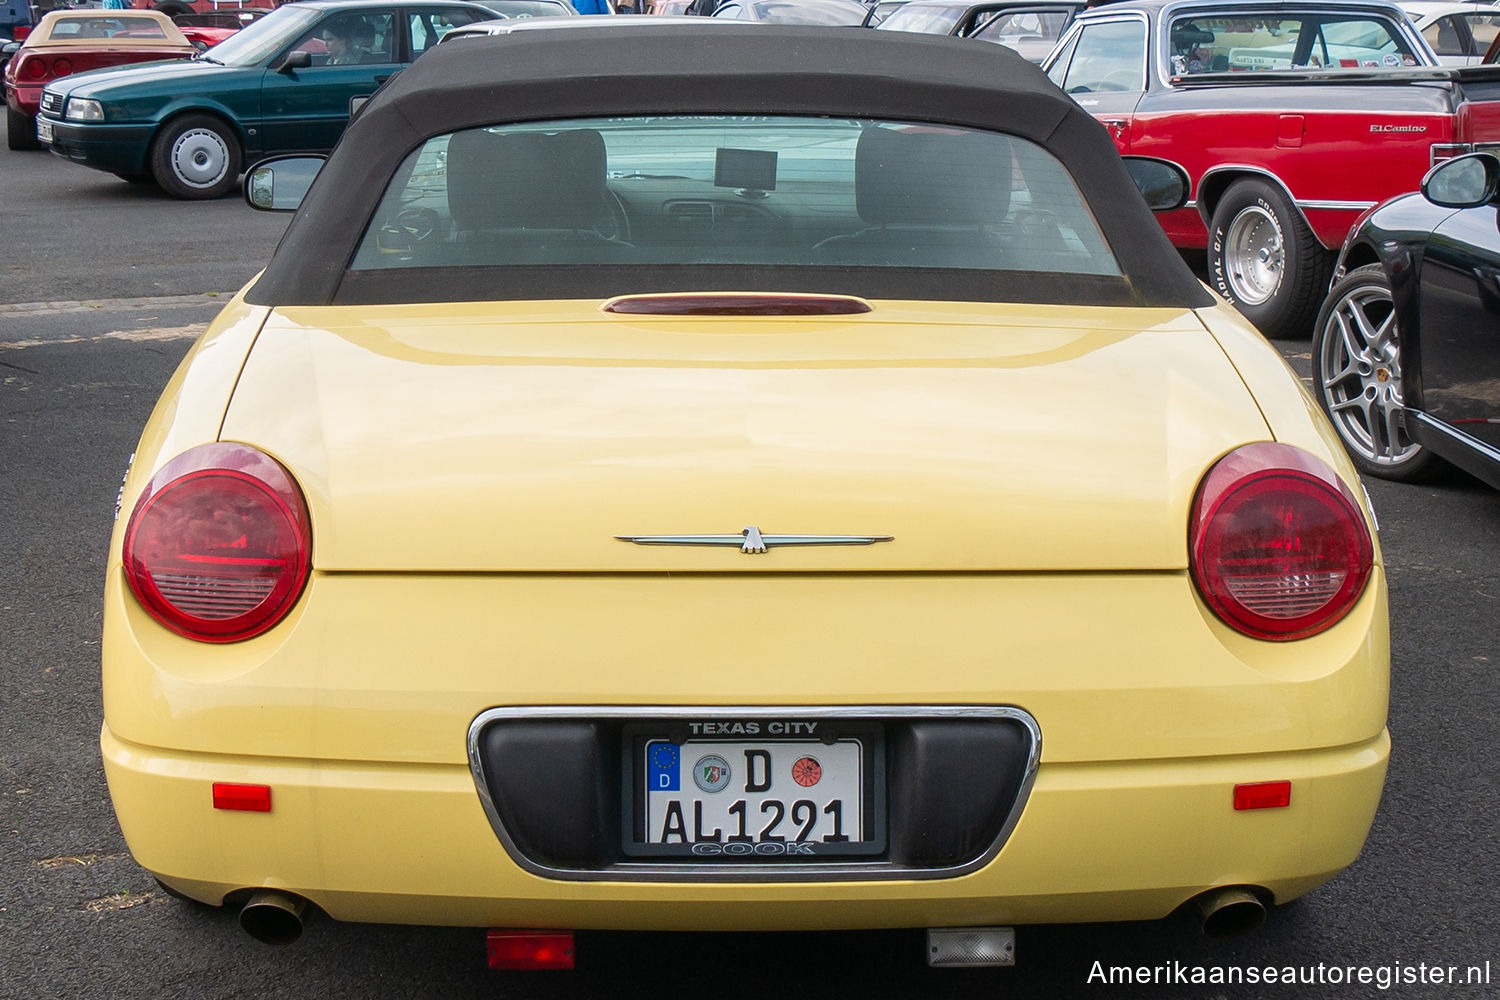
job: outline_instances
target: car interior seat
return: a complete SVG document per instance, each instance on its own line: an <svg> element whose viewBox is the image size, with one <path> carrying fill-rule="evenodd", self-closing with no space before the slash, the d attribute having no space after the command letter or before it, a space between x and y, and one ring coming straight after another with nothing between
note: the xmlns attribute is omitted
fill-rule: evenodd
<svg viewBox="0 0 1500 1000"><path fill-rule="evenodd" d="M630 257L631 245L599 232L600 223L612 219L607 200L606 151L601 133L590 128L550 132L499 133L481 128L456 133L449 141L446 159L448 203L458 242L486 244L485 263L590 263Z"/></svg>
<svg viewBox="0 0 1500 1000"><path fill-rule="evenodd" d="M813 253L820 263L841 263L857 265L980 267L1000 266L1001 241L992 229L1008 214L1013 172L1008 156L1000 163L994 153L996 138L988 135L870 127L860 134L855 151L855 208L866 229L828 238L815 245Z"/></svg>

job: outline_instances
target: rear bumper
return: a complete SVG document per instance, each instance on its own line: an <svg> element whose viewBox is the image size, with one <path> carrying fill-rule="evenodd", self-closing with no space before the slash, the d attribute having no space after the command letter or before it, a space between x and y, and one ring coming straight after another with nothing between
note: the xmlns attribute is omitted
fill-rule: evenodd
<svg viewBox="0 0 1500 1000"><path fill-rule="evenodd" d="M12 86L6 85L5 90L6 103L9 107L18 113L34 117L38 114L43 87Z"/></svg>
<svg viewBox="0 0 1500 1000"><path fill-rule="evenodd" d="M1384 578L1377 567L1363 598L1338 627L1299 643L1261 643L1230 633L1198 603L1186 574L507 575L315 574L297 609L275 630L245 642L210 648L165 632L125 593L116 564L108 576L104 636L104 762L119 822L138 862L176 889L213 903L240 889L273 886L306 896L337 918L381 922L634 929L862 928L1158 918L1206 888L1251 884L1287 900L1323 882L1357 858L1379 801L1390 743L1385 728L1389 660ZM492 824L469 763L470 726L493 710L602 714L628 709L663 714L684 706L769 706L1009 706L1035 722L1043 750L1017 820L997 852L953 875L795 881L648 881L619 871L591 879L530 869L514 858ZM213 782L271 785L271 813L213 810ZM1234 784L1291 780L1289 808L1235 812Z"/></svg>
<svg viewBox="0 0 1500 1000"><path fill-rule="evenodd" d="M663 930L849 929L1154 919L1210 887L1239 884L1265 888L1280 903L1310 890L1355 861L1379 803L1389 750L1388 733L1357 745L1308 752L1203 760L1041 766L1019 822L1000 853L977 872L955 878L895 881L720 882L562 881L537 877L516 866L492 830L467 767L339 763L173 753L123 742L105 727L100 737L106 772L122 829L139 863L187 895L217 904L239 888L270 886L308 897L336 919L417 924ZM274 788L271 813L221 812L210 807L213 781L266 783ZM1275 778L1293 782L1291 807L1235 813L1228 791L1235 782Z"/></svg>

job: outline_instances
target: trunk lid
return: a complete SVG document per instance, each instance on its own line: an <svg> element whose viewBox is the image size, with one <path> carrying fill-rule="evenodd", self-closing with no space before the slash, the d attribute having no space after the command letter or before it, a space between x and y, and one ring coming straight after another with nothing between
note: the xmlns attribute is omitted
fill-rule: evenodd
<svg viewBox="0 0 1500 1000"><path fill-rule="evenodd" d="M880 302L865 315L824 317L678 317L605 315L596 302L507 302L375 307L297 307L271 313L242 374L220 436L260 446L284 462L304 487L312 510L316 568L326 571L1035 571L1184 568L1188 511L1199 477L1226 450L1269 435L1263 417L1218 345L1189 310ZM618 540L618 535L735 534L752 525L762 533L893 536L894 541L856 546L775 547L755 557L729 547L645 546Z"/></svg>

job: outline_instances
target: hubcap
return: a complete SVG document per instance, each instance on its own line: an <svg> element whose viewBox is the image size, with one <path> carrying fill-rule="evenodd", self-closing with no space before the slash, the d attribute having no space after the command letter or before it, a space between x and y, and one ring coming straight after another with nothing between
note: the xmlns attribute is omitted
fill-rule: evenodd
<svg viewBox="0 0 1500 1000"><path fill-rule="evenodd" d="M185 184L199 188L212 187L223 179L228 168L229 151L223 139L216 133L207 129L192 129L179 136L172 146L171 163L174 174Z"/></svg>
<svg viewBox="0 0 1500 1000"><path fill-rule="evenodd" d="M1384 288L1365 286L1352 289L1337 301L1323 330L1319 358L1323 397L1338 430L1349 448L1373 464L1394 467L1414 457L1421 448L1408 437L1401 416L1403 407L1399 345L1391 296Z"/></svg>
<svg viewBox="0 0 1500 1000"><path fill-rule="evenodd" d="M1284 254L1281 231L1272 215L1260 206L1252 206L1242 211L1232 220L1225 238L1224 256L1227 280L1237 299L1248 305L1259 305L1270 299L1280 285L1284 271Z"/></svg>

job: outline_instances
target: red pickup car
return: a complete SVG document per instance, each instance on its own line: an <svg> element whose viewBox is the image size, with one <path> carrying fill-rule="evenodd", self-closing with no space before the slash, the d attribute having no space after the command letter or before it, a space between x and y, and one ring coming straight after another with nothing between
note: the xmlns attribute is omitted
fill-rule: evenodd
<svg viewBox="0 0 1500 1000"><path fill-rule="evenodd" d="M1398 7L1381 1L1129 0L1083 12L1043 65L1049 76L1108 128L1122 153L1164 158L1182 165L1192 180L1192 197L1186 208L1157 216L1178 248L1205 251L1213 285L1270 337L1307 337L1328 284L1336 251L1362 212L1391 196L1415 190L1433 163L1474 149L1500 145L1500 67L1443 68Z"/></svg>

